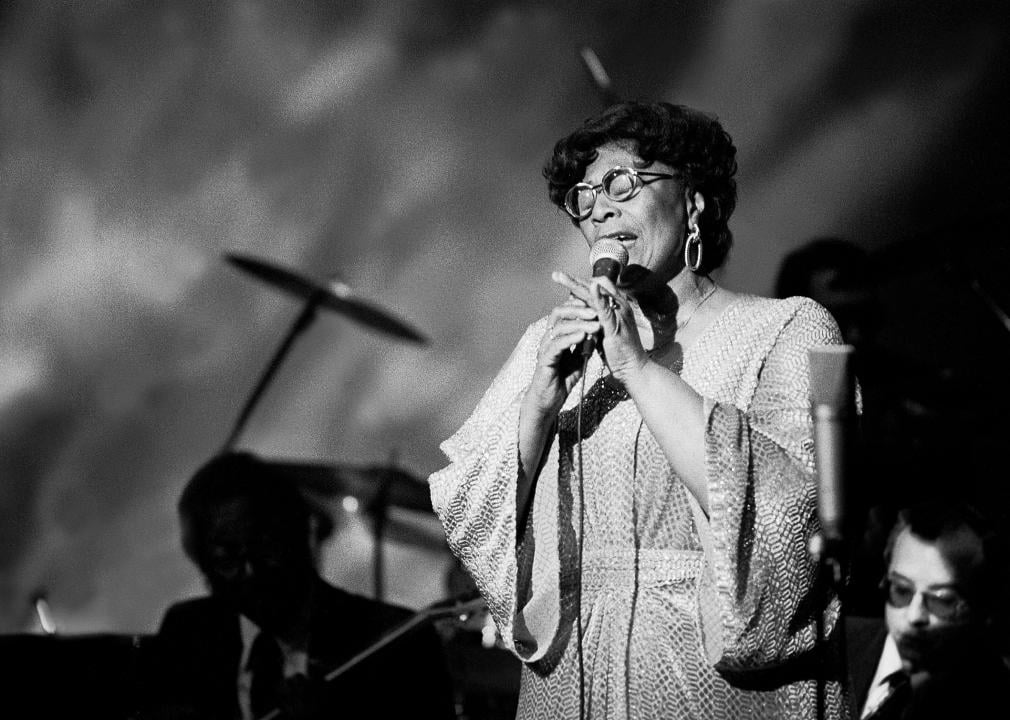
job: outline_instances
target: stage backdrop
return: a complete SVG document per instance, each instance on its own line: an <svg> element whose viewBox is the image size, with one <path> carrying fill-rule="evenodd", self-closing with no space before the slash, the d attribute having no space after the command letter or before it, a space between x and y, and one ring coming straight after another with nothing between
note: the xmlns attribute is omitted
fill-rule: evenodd
<svg viewBox="0 0 1010 720"><path fill-rule="evenodd" d="M817 235L839 235L871 250L899 247L894 274L913 261L938 269L949 256L975 258L978 217L990 217L1005 238L999 207L1008 185L1007 117L998 103L1007 96L1008 19L1003 2L863 1L474 2L470 0L71 2L27 0L0 4L0 632L37 630L32 598L45 595L61 631L142 632L154 629L167 603L202 589L178 542L174 504L188 476L222 446L269 359L303 303L227 263L226 253L248 254L314 277L338 276L355 291L425 334L428 345L407 344L338 313L324 310L294 345L236 444L272 458L363 468L393 466L422 481L444 461L438 446L467 417L522 330L563 296L548 278L555 267L585 273L588 250L567 219L548 203L540 169L555 140L604 102L580 51L592 48L620 97L655 98L694 105L718 115L738 143L740 201L732 223L737 244L720 280L733 289L769 294L782 255ZM415 608L443 597L449 558L433 518L400 509L385 548L386 597ZM337 528L324 558L327 578L354 591L371 594L374 556L368 516L332 499ZM938 301L929 282L909 282L901 295L911 306ZM899 338L908 355L937 327L928 317ZM997 339L1006 333L980 301L967 312ZM964 352L964 335L956 327L928 353Z"/></svg>

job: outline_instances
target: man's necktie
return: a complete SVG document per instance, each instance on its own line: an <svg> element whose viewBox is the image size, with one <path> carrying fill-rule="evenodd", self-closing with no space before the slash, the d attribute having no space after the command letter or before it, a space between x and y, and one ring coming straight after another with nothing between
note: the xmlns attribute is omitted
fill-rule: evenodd
<svg viewBox="0 0 1010 720"><path fill-rule="evenodd" d="M908 674L900 670L893 673L886 678L889 687L888 692L874 710L864 717L863 720L895 720L901 717L901 713L907 705L911 692L911 686Z"/></svg>
<svg viewBox="0 0 1010 720"><path fill-rule="evenodd" d="M264 632L260 632L254 641L251 649L247 666L251 674L250 707L255 718L260 718L278 706L283 682L283 655L280 647L276 640Z"/></svg>

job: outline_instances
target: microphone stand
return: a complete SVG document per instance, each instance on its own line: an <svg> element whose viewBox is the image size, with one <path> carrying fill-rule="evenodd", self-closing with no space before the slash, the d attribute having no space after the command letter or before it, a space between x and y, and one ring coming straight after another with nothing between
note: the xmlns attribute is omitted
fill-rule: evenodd
<svg viewBox="0 0 1010 720"><path fill-rule="evenodd" d="M376 600L382 601L384 594L384 551L383 546L385 530L387 524L389 501L389 477L383 477L376 495L371 505L371 510L373 526L373 578L374 596Z"/></svg>
<svg viewBox="0 0 1010 720"><path fill-rule="evenodd" d="M810 349L809 354L810 393L818 493L817 504L820 527L810 541L808 549L817 565L815 593L823 592L825 603L815 602L818 677L817 686L817 717L822 720L826 714L828 681L836 675L843 688L848 684L848 668L845 660L844 587L847 571L847 547L844 539L847 534L845 481L857 464L856 442L859 437L856 381L851 360L855 350L850 344ZM825 617L832 594L839 598L839 615L835 630L839 640L838 659L841 663L836 673L831 673L832 648L825 630Z"/></svg>
<svg viewBox="0 0 1010 720"><path fill-rule="evenodd" d="M823 532L818 532L810 540L809 551L817 563L818 578L817 584L829 598L834 593L839 599L839 614L836 630L839 640L838 664L840 669L839 676L843 686L848 685L848 677L845 626L845 604L843 595L846 572L846 554L843 540L838 537L826 537ZM815 645L818 649L818 674L816 707L818 720L824 720L826 716L827 702L827 683L830 676L829 669L832 658L825 627L825 615L827 603L824 609L816 612L816 636Z"/></svg>
<svg viewBox="0 0 1010 720"><path fill-rule="evenodd" d="M328 672L323 678L323 682L330 683L375 654L426 622L444 617L459 616L462 620L485 605L479 594L468 593L461 596L437 602L418 611L367 647L339 666ZM273 720L281 715L282 709L276 708L256 720Z"/></svg>
<svg viewBox="0 0 1010 720"><path fill-rule="evenodd" d="M601 103L604 109L619 102L620 98L613 89L611 80L598 56L590 46L585 46L580 49L580 55L584 65L596 90Z"/></svg>

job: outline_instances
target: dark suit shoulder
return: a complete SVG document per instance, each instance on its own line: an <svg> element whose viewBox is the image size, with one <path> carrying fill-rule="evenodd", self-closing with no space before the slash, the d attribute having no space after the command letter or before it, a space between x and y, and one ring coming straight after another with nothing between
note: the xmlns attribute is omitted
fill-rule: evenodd
<svg viewBox="0 0 1010 720"><path fill-rule="evenodd" d="M210 612L214 612L219 603L210 595L190 598L173 603L166 610L163 616L163 622L168 619L175 620L181 618L186 618L196 615L202 615Z"/></svg>
<svg viewBox="0 0 1010 720"><path fill-rule="evenodd" d="M927 677L920 686L915 688L905 716L909 720L945 720L962 717L1002 717L998 709L1006 705L1006 689L1010 683L1010 671L1000 657L980 647L979 652L970 654L952 666L949 671ZM978 713L984 709L986 714Z"/></svg>
<svg viewBox="0 0 1010 720"><path fill-rule="evenodd" d="M418 623L366 659L335 683L334 690L347 714L358 712L363 716L450 720L455 717L451 682L439 638L431 624L418 618ZM318 589L314 599L315 611L312 655L326 667L335 668L353 655L368 648L415 617L415 613L407 608L354 594L324 583ZM393 683L398 691L388 692Z"/></svg>
<svg viewBox="0 0 1010 720"><path fill-rule="evenodd" d="M414 614L405 608L349 592L326 583L320 583L314 601L319 617L331 622L335 621L342 625L350 622L357 626L364 634L377 630L387 629L406 621Z"/></svg>
<svg viewBox="0 0 1010 720"><path fill-rule="evenodd" d="M853 641L858 642L872 642L877 639L882 637L886 630L886 625L883 618L874 616L853 616L845 617L845 630L847 638L851 645Z"/></svg>
<svg viewBox="0 0 1010 720"><path fill-rule="evenodd" d="M887 635L887 629L883 618L866 616L846 616L845 621L845 632L846 652L852 696L859 709L864 703L881 655Z"/></svg>
<svg viewBox="0 0 1010 720"><path fill-rule="evenodd" d="M165 612L159 627L158 634L163 635L181 631L187 628L200 629L207 627L237 629L237 614L223 603L212 596L202 596L177 602L171 605Z"/></svg>

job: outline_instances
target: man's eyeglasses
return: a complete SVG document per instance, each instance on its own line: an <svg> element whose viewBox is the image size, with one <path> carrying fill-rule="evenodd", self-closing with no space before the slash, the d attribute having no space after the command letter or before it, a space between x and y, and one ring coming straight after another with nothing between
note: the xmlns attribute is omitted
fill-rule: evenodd
<svg viewBox="0 0 1010 720"><path fill-rule="evenodd" d="M881 586L885 591L888 604L896 608L903 608L909 606L916 594L921 594L923 603L927 611L938 619L945 620L951 620L956 619L964 613L968 606L964 598L956 591L952 589L928 590L919 591L912 583L900 577L888 576L882 581Z"/></svg>
<svg viewBox="0 0 1010 720"><path fill-rule="evenodd" d="M564 202L566 211L576 220L583 220L590 215L600 190L611 200L621 202L628 200L635 196L644 184L660 179L669 179L676 178L674 174L641 171L625 166L617 166L606 172L601 179L601 183L594 185L582 182L578 183L567 191ZM653 178L650 180L643 180L644 177Z"/></svg>
<svg viewBox="0 0 1010 720"><path fill-rule="evenodd" d="M224 579L233 579L247 571L247 567L251 565L257 571L274 571L289 562L289 557L281 547L267 546L262 546L258 544L254 547L227 547L215 545L209 549L206 561L208 569Z"/></svg>

